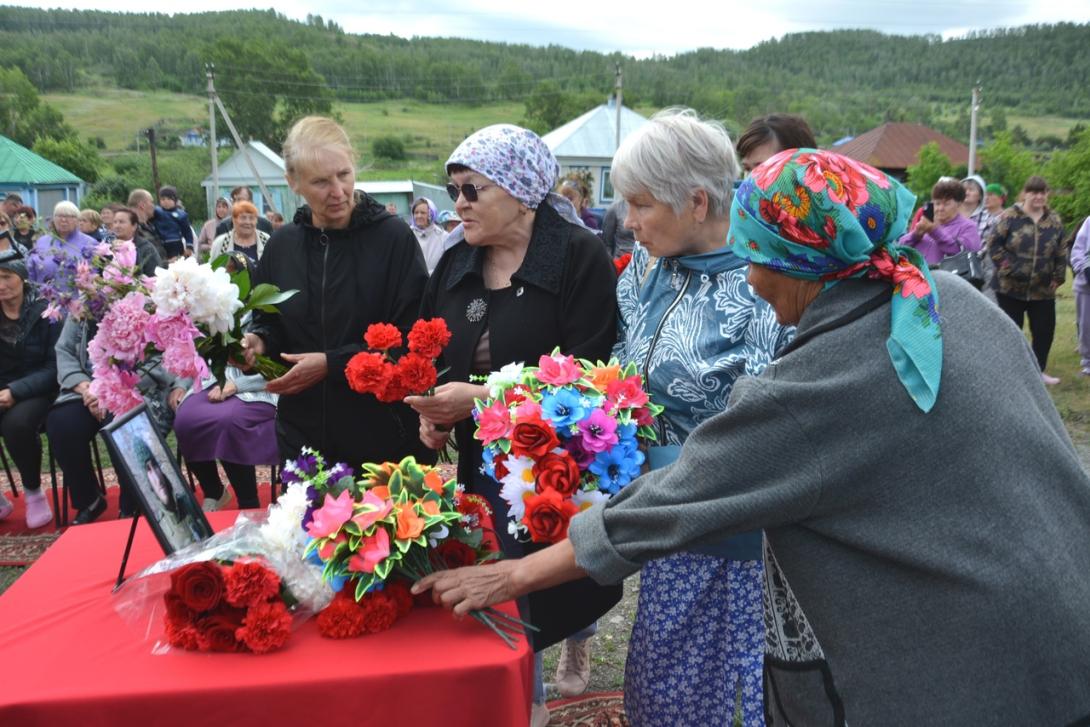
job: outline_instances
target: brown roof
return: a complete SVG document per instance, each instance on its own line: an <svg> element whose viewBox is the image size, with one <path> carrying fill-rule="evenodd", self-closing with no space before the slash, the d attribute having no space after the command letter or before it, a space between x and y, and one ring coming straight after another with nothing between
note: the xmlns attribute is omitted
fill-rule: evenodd
<svg viewBox="0 0 1090 727"><path fill-rule="evenodd" d="M955 166L968 163L969 150L967 146L923 125L910 123L886 123L834 148L836 152L878 168L887 169L905 169L918 163L918 152L927 143L935 141Z"/></svg>

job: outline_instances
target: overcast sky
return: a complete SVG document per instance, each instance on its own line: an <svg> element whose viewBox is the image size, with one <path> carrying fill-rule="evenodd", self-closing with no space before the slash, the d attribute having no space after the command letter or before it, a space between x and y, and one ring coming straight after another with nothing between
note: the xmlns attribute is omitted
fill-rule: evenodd
<svg viewBox="0 0 1090 727"><path fill-rule="evenodd" d="M666 0L661 2L624 0L505 2L494 0L315 0L278 7L280 13L302 20L309 12L337 22L348 32L416 36L442 36L538 45L554 44L581 50L618 51L642 57L654 54L672 54L703 47L740 49L792 32L846 28L867 28L895 34L939 34L948 38L973 30L1065 21L1090 23L1090 0L842 0ZM132 0L84 0L60 3L50 0L46 2L17 2L21 5L141 12L167 12L171 6ZM261 6L221 0L188 0L182 4L187 11L194 12Z"/></svg>

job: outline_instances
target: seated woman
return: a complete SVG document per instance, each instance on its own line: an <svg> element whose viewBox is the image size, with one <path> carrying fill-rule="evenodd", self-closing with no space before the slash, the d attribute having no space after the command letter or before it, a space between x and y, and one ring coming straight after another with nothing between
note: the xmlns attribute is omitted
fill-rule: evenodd
<svg viewBox="0 0 1090 727"><path fill-rule="evenodd" d="M255 263L261 259L270 235L257 229L258 213L257 208L250 202L243 200L235 203L232 209L233 227L228 231L214 239L210 250L209 261L213 260L225 253L242 252Z"/></svg>
<svg viewBox="0 0 1090 727"><path fill-rule="evenodd" d="M105 241L108 231L103 228L101 215L96 211L92 209L83 209L79 215L79 230L86 235L93 238L98 242Z"/></svg>
<svg viewBox="0 0 1090 727"><path fill-rule="evenodd" d="M227 380L221 389L213 377L205 381L202 390L196 393L187 393L177 411L174 426L180 451L190 470L196 477L204 494L202 509L209 512L224 508L230 500L230 492L224 489L216 463L221 462L228 479L236 494L239 509L259 508L255 465L276 465L280 461L276 438L275 424L277 396L265 391L265 381L260 374L245 375L237 368L227 367ZM228 264L229 271L245 268L252 269L252 263L244 253L235 251ZM236 217L234 230L240 229Z"/></svg>
<svg viewBox="0 0 1090 727"><path fill-rule="evenodd" d="M444 251L443 243L447 233L437 223L438 213L435 205L429 198L421 197L413 203L410 219L410 225L423 254L427 270L430 276L438 263Z"/></svg>
<svg viewBox="0 0 1090 727"><path fill-rule="evenodd" d="M42 451L39 433L57 391L55 348L61 327L61 322L52 322L42 317L47 302L38 298L26 284L27 270L23 260L13 258L0 261L0 433L20 475L26 499L26 524L31 529L41 527L52 520L52 512L40 485ZM10 502L0 494L0 520L6 517L13 511Z"/></svg>
<svg viewBox="0 0 1090 727"><path fill-rule="evenodd" d="M590 210L591 190L589 173L582 174L576 172L568 175L558 187L557 192L569 200L577 211L580 219L587 228L596 231L601 228L600 219Z"/></svg>
<svg viewBox="0 0 1090 727"><path fill-rule="evenodd" d="M203 225L196 240L197 253L200 261L207 261L213 243L216 237L215 230L218 224L229 217L231 210L231 201L225 197L219 197L216 201L214 208L214 216L206 221Z"/></svg>
<svg viewBox="0 0 1090 727"><path fill-rule="evenodd" d="M113 240L119 242L133 242L137 252L137 260L142 273L148 276L154 276L156 268L165 265L157 246L148 239L139 234L139 219L136 212L129 208L120 208L115 210L112 225Z"/></svg>
<svg viewBox="0 0 1090 727"><path fill-rule="evenodd" d="M614 188L629 204L624 226L637 236L631 261L618 281L619 327L615 353L622 363L636 363L653 401L666 407L658 422L658 443L647 451L652 469L668 465L697 424L724 410L737 378L761 374L791 334L777 323L773 308L755 296L746 281L748 261L735 255L727 244L730 199L739 168L728 134L719 124L701 121L690 111L661 112L625 140L614 156L611 174ZM762 536L758 530L719 543L647 562L641 571L639 601L625 670L625 711L632 725L715 724L738 703L745 725L762 724L762 670L765 641L762 602Z"/></svg>
<svg viewBox="0 0 1090 727"><path fill-rule="evenodd" d="M966 279L970 277L971 270L969 256L982 248L977 224L960 214L959 205L965 200L965 190L961 183L952 178L942 178L932 187L931 202L933 209L933 219L929 219L925 214L918 220L912 230L899 239L900 244L916 248L931 267L953 272Z"/></svg>
<svg viewBox="0 0 1090 727"><path fill-rule="evenodd" d="M16 210L12 222L14 227L12 235L14 240L29 251L33 246L36 239L42 234L37 225L37 214L33 207L24 205Z"/></svg>
<svg viewBox="0 0 1090 727"><path fill-rule="evenodd" d="M568 540L525 558L434 574L413 587L417 593L433 587L438 600L460 613L589 574L600 583L618 582L650 560L760 527L794 590L781 607L801 606L809 618L809 629L784 633L803 660L794 668L766 672L766 708L771 725L1079 724L1087 719L1086 676L1090 671L1090 582L1084 576L1090 553L1090 479L1043 384L1024 338L1000 310L957 276L929 271L918 251L895 244L912 210L913 194L883 172L837 154L806 149L785 151L759 166L734 196L729 234L733 252L750 261L749 279L756 293L774 307L780 323L798 325L797 336L762 374L737 381L727 410L706 420L691 433L674 465L642 475L615 497L572 518ZM977 441L1017 442L1019 446L965 447ZM852 199L831 195L833 189L853 189ZM733 709L715 723L731 724Z"/></svg>

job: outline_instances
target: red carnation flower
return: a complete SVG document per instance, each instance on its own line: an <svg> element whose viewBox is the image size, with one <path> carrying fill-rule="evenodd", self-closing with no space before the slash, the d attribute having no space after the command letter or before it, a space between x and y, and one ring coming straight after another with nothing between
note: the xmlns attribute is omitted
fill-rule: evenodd
<svg viewBox="0 0 1090 727"><path fill-rule="evenodd" d="M625 253L625 254L613 260L616 274L619 278L630 262L632 257L631 253Z"/></svg>
<svg viewBox="0 0 1090 727"><path fill-rule="evenodd" d="M410 351L426 358L431 359L438 358L443 348L450 342L451 334L443 318L435 318L430 320L418 320L413 326L408 336L408 345Z"/></svg>
<svg viewBox="0 0 1090 727"><path fill-rule="evenodd" d="M257 562L242 562L225 569L224 573L226 590L226 599L231 605L241 607L250 607L267 601L278 595L280 586L280 578L276 573Z"/></svg>
<svg viewBox="0 0 1090 727"><path fill-rule="evenodd" d="M369 348L377 350L386 350L402 346L402 337L400 331L396 326L386 323L377 323L369 326L365 332L364 339Z"/></svg>
<svg viewBox="0 0 1090 727"><path fill-rule="evenodd" d="M351 389L358 393L368 393L375 394L381 390L392 366L384 358L382 354L371 352L361 352L354 355L349 361L345 369L346 379Z"/></svg>
<svg viewBox="0 0 1090 727"><path fill-rule="evenodd" d="M225 588L221 567L207 560L182 566L171 574L171 590L180 597L186 606L196 612L202 612L211 610L220 604Z"/></svg>
<svg viewBox="0 0 1090 727"><path fill-rule="evenodd" d="M192 624L180 624L172 622L168 620L166 626L165 633L168 643L172 646L192 651L200 649L200 641L197 629Z"/></svg>
<svg viewBox="0 0 1090 727"><path fill-rule="evenodd" d="M330 604L318 614L316 621L321 635L327 638L341 639L358 637L365 632L365 614L346 589L339 592Z"/></svg>
<svg viewBox="0 0 1090 727"><path fill-rule="evenodd" d="M394 581L392 582L387 582L385 589L386 594L394 601L397 609L397 617L400 618L409 612L413 606L413 596L408 585L401 581Z"/></svg>
<svg viewBox="0 0 1090 727"><path fill-rule="evenodd" d="M382 402L397 402L408 396L409 392L402 383L398 370L394 365L388 364L384 372L382 382L378 389L374 392L377 399Z"/></svg>
<svg viewBox="0 0 1090 727"><path fill-rule="evenodd" d="M397 375L399 385L411 394L422 394L436 385L437 373L431 359L415 353L408 353L397 362Z"/></svg>
<svg viewBox="0 0 1090 727"><path fill-rule="evenodd" d="M290 636L292 622L292 618L283 602L278 600L266 603L259 603L248 609L242 627L237 629L235 637L254 653L260 654L277 649L284 645Z"/></svg>
<svg viewBox="0 0 1090 727"><path fill-rule="evenodd" d="M395 600L381 591L374 591L365 595L359 604L363 612L365 628L366 633L377 633L391 628L398 616L398 607Z"/></svg>

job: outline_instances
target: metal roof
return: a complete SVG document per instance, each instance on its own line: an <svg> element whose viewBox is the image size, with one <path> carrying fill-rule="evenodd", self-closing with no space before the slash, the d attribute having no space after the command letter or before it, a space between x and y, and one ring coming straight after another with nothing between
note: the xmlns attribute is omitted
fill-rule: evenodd
<svg viewBox="0 0 1090 727"><path fill-rule="evenodd" d="M8 138L0 134L0 185L13 183L26 185L63 184L81 184L83 180L56 164L38 155Z"/></svg>
<svg viewBox="0 0 1090 727"><path fill-rule="evenodd" d="M955 166L968 163L968 147L926 126L909 123L886 123L834 148L839 153L878 168L903 170L918 163L918 153L923 146L934 141Z"/></svg>
<svg viewBox="0 0 1090 727"><path fill-rule="evenodd" d="M617 112L613 99L589 111L543 136L543 140L557 158L594 158L606 160L612 159L617 146L616 130ZM633 132L648 122L647 118L622 105L621 110L621 141Z"/></svg>

